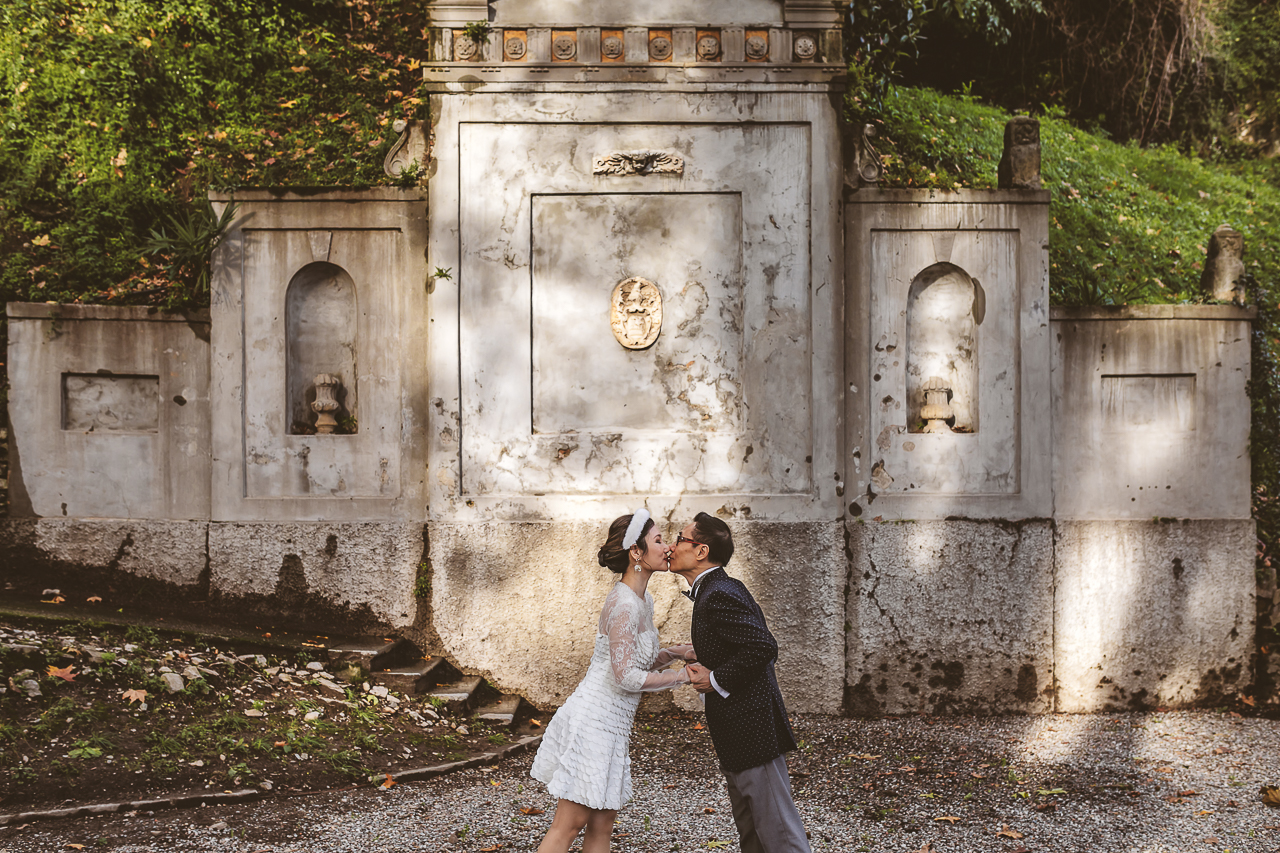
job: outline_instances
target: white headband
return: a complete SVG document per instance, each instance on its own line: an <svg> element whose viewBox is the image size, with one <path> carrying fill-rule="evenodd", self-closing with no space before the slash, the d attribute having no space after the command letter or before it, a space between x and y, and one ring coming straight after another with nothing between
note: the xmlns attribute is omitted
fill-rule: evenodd
<svg viewBox="0 0 1280 853"><path fill-rule="evenodd" d="M650 518L649 512L642 508L634 513L628 527L622 542L623 549L628 549L635 545L640 536L643 527Z"/></svg>

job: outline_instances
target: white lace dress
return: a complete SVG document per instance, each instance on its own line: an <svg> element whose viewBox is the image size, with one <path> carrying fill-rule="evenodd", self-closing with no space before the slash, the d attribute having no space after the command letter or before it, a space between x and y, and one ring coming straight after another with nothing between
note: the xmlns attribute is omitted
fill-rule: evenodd
<svg viewBox="0 0 1280 853"><path fill-rule="evenodd" d="M643 601L625 584L618 582L608 595L601 613L591 663L582 681L550 721L529 774L547 785L549 794L597 809L619 810L631 797L629 743L633 719L641 693L677 687L689 681L683 670L657 672L682 656L678 649L658 649L658 635L653 622L654 599L646 592Z"/></svg>

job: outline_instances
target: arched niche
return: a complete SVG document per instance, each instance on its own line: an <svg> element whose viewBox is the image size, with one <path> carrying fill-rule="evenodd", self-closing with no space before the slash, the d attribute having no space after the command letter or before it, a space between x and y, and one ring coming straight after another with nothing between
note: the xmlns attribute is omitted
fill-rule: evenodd
<svg viewBox="0 0 1280 853"><path fill-rule="evenodd" d="M287 364L286 375L289 434L313 434L316 430L317 413L311 408L316 399L315 379L317 375L328 374L338 377L341 383L333 393L339 408L333 415L338 423L337 433L356 433L358 405L357 366L357 298L355 285L351 277L342 267L326 262L315 262L305 266L294 275L287 288L286 301Z"/></svg>
<svg viewBox="0 0 1280 853"><path fill-rule="evenodd" d="M978 359L979 329L985 313L985 296L980 284L959 267L948 263L937 263L920 272L911 283L907 303L907 377L908 431L914 433L937 431L928 427L925 416L939 413L925 411L926 402L946 402L950 416L944 422L953 432L974 433L978 432ZM925 386L948 388L945 397L937 390L926 400Z"/></svg>

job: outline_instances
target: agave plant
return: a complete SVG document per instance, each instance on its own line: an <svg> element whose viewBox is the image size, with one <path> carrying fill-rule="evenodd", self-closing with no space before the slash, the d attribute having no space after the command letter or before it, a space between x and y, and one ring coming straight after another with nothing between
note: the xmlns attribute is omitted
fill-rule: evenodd
<svg viewBox="0 0 1280 853"><path fill-rule="evenodd" d="M197 202L176 215L167 217L166 223L159 228L151 228L149 241L144 245L144 250L165 260L158 266L173 284L182 286L190 298L208 292L210 283L210 266L212 253L222 240L238 209L237 203L228 203L219 216L209 200L202 197Z"/></svg>

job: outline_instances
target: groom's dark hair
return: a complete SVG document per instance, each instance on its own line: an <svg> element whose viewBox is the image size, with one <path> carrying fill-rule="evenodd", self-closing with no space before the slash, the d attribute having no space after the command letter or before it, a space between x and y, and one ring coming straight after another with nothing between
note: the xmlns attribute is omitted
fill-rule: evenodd
<svg viewBox="0 0 1280 853"><path fill-rule="evenodd" d="M703 512L699 512L694 519L694 523L697 541L708 546L708 558L710 562L726 567L734 554L734 545L729 527L723 520Z"/></svg>

